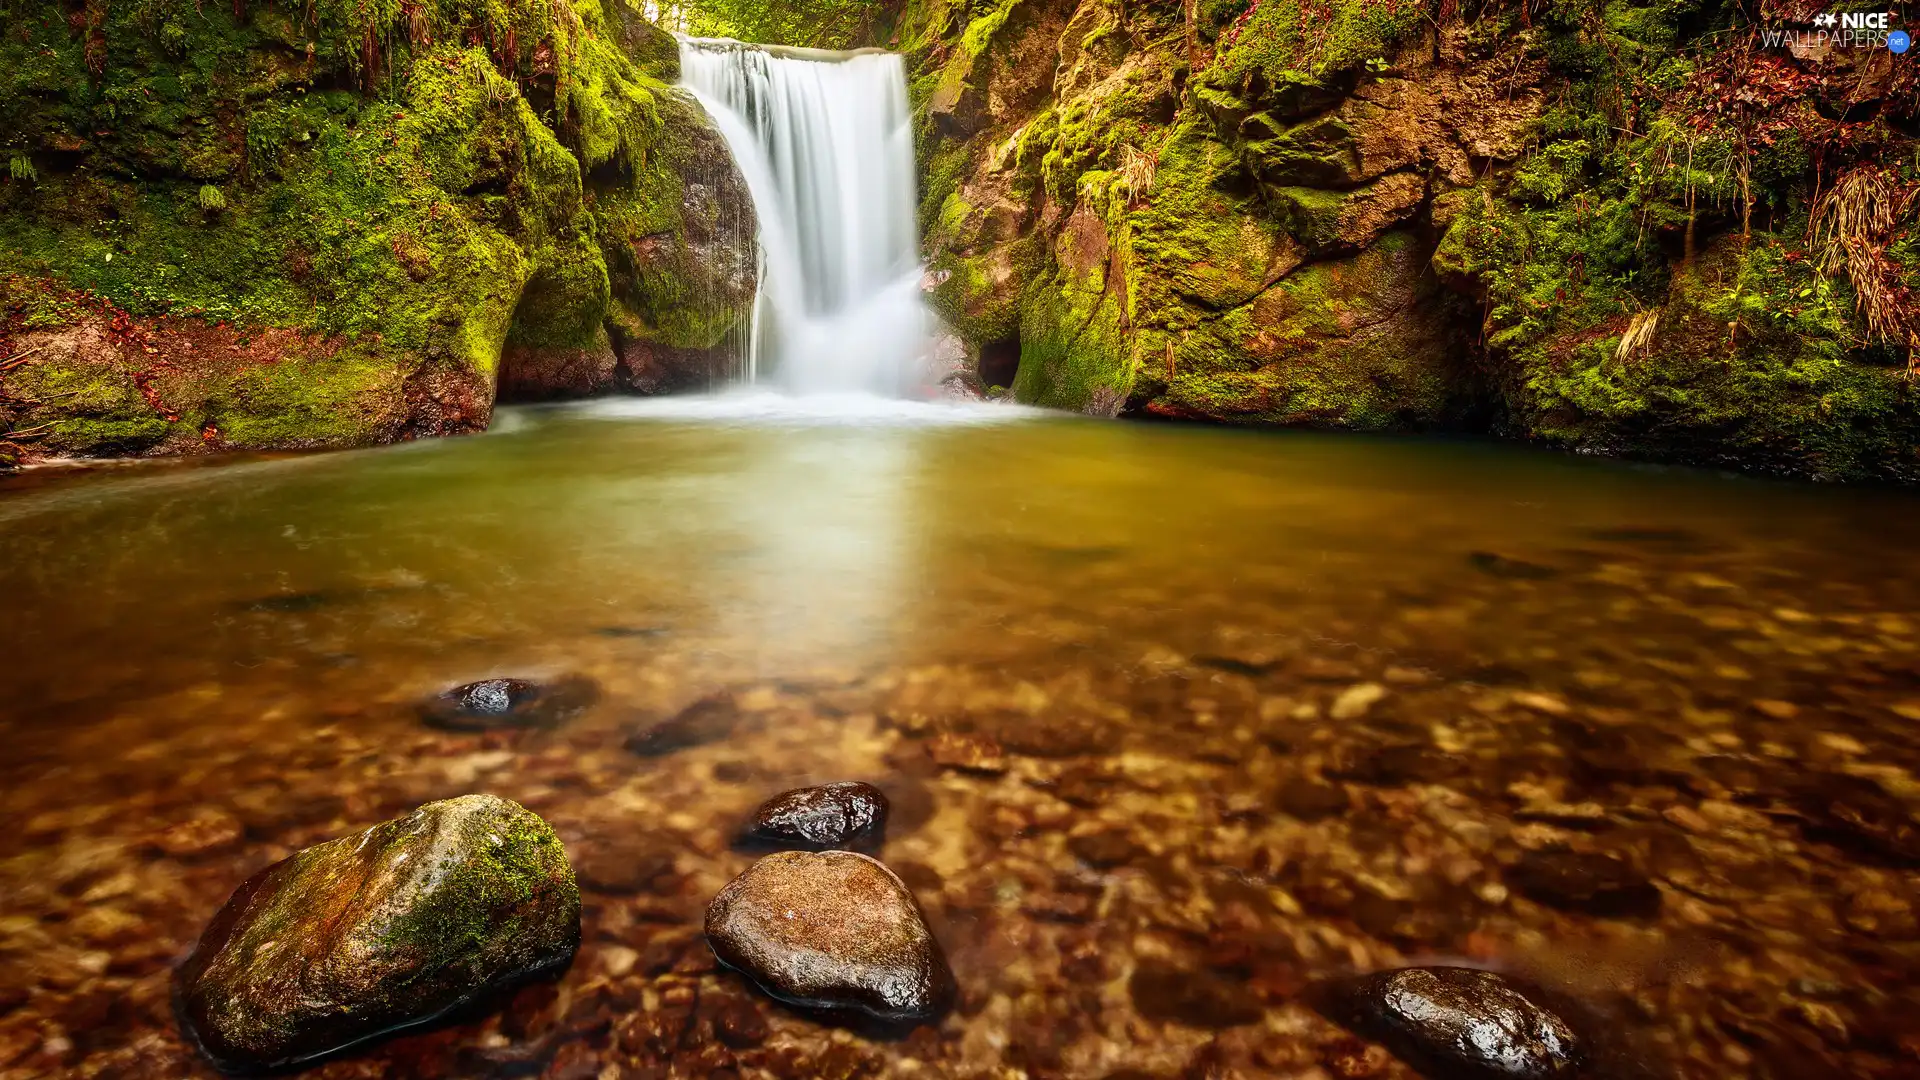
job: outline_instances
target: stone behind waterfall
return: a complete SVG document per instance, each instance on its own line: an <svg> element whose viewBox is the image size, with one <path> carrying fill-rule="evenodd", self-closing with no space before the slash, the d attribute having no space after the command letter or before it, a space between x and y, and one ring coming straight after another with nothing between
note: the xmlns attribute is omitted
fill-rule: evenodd
<svg viewBox="0 0 1920 1080"><path fill-rule="evenodd" d="M545 821L516 803L490 795L469 795L428 804L401 818L299 852L246 880L215 916L175 978L175 1007L186 1032L224 1072L254 1072L286 1068L401 1028L432 1020L492 990L569 961L580 940L580 898L562 845Z"/></svg>
<svg viewBox="0 0 1920 1080"><path fill-rule="evenodd" d="M723 889L707 908L706 933L718 959L745 973L772 996L799 1006L859 1010L886 1021L914 1021L935 1018L951 999L954 984L944 956L906 885L881 863L855 852L779 852L762 859Z"/></svg>

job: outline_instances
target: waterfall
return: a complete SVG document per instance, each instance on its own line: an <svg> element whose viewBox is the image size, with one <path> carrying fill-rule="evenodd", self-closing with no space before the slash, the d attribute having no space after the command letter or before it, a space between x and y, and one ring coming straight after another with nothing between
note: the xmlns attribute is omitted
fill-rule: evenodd
<svg viewBox="0 0 1920 1080"><path fill-rule="evenodd" d="M864 392L898 397L917 385L927 344L930 324L920 291L921 276L915 222L915 166L904 70L900 57L876 50L841 53L747 45L729 40L681 38L683 84L697 96L720 129L752 193L759 225L762 269L747 364L749 381L775 384L795 393Z"/></svg>

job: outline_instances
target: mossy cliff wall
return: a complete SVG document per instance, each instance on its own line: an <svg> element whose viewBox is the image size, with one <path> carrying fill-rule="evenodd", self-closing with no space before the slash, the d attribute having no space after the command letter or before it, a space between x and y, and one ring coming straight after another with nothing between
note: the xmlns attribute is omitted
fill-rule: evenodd
<svg viewBox="0 0 1920 1080"><path fill-rule="evenodd" d="M535 398L701 382L727 358L728 337L745 317L756 284L751 201L717 134L692 102L668 86L678 75L675 43L617 0L353 2L195 4L179 0L0 1L0 345L0 455L172 453L206 449L361 445L485 428L496 396Z"/></svg>
<svg viewBox="0 0 1920 1080"><path fill-rule="evenodd" d="M1879 49L1773 44L1770 33L1809 30L1817 6L1749 8L1719 0L1494 2L1343 0L910 0L890 34L912 58L925 176L922 219L939 309L970 349L980 380L1027 402L1097 413L1362 429L1446 428L1497 432L1569 448L1831 478L1920 480L1920 410L1908 371L1920 332L1920 65Z"/></svg>

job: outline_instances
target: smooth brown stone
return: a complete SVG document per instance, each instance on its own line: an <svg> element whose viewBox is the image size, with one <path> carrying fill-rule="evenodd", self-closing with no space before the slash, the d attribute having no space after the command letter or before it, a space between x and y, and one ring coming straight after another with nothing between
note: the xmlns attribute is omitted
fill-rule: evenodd
<svg viewBox="0 0 1920 1080"><path fill-rule="evenodd" d="M706 913L706 933L715 955L724 963L743 972L771 996L802 1007L856 1009L888 1021L926 1020L937 1016L951 1000L954 982L941 948L928 929L917 903L901 880L877 860L850 851L779 852L763 858L715 896Z"/></svg>
<svg viewBox="0 0 1920 1080"><path fill-rule="evenodd" d="M819 849L842 847L876 840L885 828L889 811L889 800L879 788L863 782L844 782L787 791L763 804L756 812L748 836L762 842Z"/></svg>
<svg viewBox="0 0 1920 1080"><path fill-rule="evenodd" d="M570 961L580 941L580 898L562 845L546 822L516 803L490 795L469 795L424 805L411 814L297 853L246 880L214 917L174 980L176 1010L187 1034L223 1072L255 1072L287 1068L394 1031L433 1020L483 994Z"/></svg>

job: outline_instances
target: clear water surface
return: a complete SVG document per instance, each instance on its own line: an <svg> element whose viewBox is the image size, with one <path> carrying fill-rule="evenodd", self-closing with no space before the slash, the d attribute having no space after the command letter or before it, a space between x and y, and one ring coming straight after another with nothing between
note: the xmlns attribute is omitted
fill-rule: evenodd
<svg viewBox="0 0 1920 1080"><path fill-rule="evenodd" d="M1481 444L1091 422L1002 408L743 398L509 410L490 435L362 452L33 473L0 486L0 1076L206 1077L169 1015L167 972L234 886L268 862L440 797L479 790L516 798L555 823L584 882L586 941L571 971L488 1016L393 1041L317 1070L326 1077L1412 1077L1308 1008L1305 988L1327 976L1437 958L1505 969L1577 997L1652 1076L1911 1077L1920 1072L1920 826L1919 504L1909 493L1818 488L1591 461ZM781 789L844 778L877 782L895 803L884 858L915 890L959 976L960 1005L938 1026L884 1040L790 1013L715 966L699 934L704 903L752 859L731 844L744 814ZM462 736L423 727L414 706L440 689L492 675L591 677L601 703L560 730ZM650 759L624 749L624 732L729 689L747 718L730 737ZM1003 760L968 771L937 749L948 735L994 741Z"/></svg>

